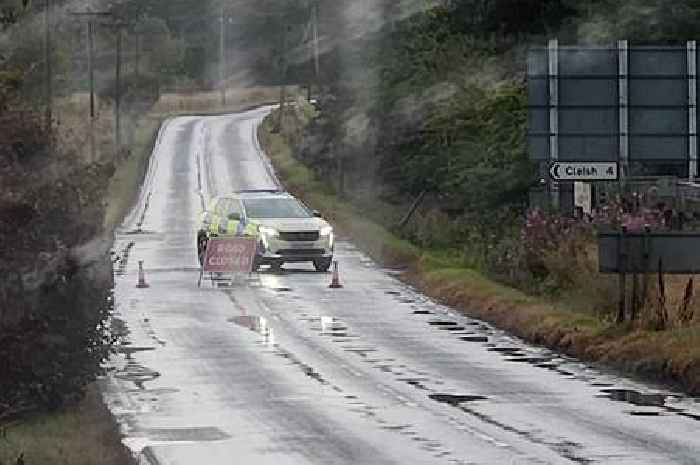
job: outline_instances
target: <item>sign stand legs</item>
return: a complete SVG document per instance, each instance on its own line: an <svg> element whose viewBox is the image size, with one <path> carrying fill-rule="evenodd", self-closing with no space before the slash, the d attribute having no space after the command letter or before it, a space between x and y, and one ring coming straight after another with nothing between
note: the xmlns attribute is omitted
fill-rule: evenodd
<svg viewBox="0 0 700 465"><path fill-rule="evenodd" d="M618 248L619 278L619 289L618 296L619 300L617 317L616 322L619 324L623 323L625 319L626 307L626 283L627 277L626 273L627 265L627 254L625 237L627 228L623 226L620 231L618 238L619 244Z"/></svg>
<svg viewBox="0 0 700 465"><path fill-rule="evenodd" d="M639 301L640 303L639 294L639 273L632 273L632 289L630 317L630 321L633 321L637 319L639 311Z"/></svg>

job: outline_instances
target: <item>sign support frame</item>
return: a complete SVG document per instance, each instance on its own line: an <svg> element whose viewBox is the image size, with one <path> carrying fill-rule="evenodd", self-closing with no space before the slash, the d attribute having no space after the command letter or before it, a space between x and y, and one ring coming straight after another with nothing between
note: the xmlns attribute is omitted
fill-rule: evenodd
<svg viewBox="0 0 700 465"><path fill-rule="evenodd" d="M621 194L625 192L626 177L629 175L629 82L628 78L629 72L629 46L627 40L620 40L617 42L618 58L618 78L619 106L618 110L619 120L619 172L618 174Z"/></svg>
<svg viewBox="0 0 700 465"><path fill-rule="evenodd" d="M692 183L697 175L698 165L697 128L697 50L696 41L692 40L687 42L688 89L688 129L689 135L688 139L689 145L688 149L689 157L689 162L688 181Z"/></svg>
<svg viewBox="0 0 700 465"><path fill-rule="evenodd" d="M549 158L550 164L559 160L559 114L558 110L559 102L559 50L558 39L551 39L548 44L548 79L549 101ZM552 206L554 210L559 210L560 202L560 194L559 183L552 180L549 184L550 187Z"/></svg>

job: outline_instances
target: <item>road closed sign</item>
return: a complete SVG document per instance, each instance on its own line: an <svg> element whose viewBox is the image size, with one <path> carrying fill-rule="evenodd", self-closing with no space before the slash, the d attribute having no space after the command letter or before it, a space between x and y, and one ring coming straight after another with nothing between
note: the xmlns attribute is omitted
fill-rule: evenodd
<svg viewBox="0 0 700 465"><path fill-rule="evenodd" d="M206 249L203 267L203 272L218 273L252 272L254 259L256 250L256 242L254 238L237 237L233 238L213 238L208 241Z"/></svg>
<svg viewBox="0 0 700 465"><path fill-rule="evenodd" d="M553 162L550 166L550 175L553 181L614 181L618 179L618 164L615 162Z"/></svg>

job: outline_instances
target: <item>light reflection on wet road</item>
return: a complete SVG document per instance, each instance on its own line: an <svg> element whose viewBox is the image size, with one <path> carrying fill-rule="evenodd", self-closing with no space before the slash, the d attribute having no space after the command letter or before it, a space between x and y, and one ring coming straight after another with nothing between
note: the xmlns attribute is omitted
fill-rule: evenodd
<svg viewBox="0 0 700 465"><path fill-rule="evenodd" d="M700 463L700 405L693 399L616 377L552 352L527 345L483 323L460 316L396 281L393 270L382 270L350 243L340 240L337 251L344 289L328 290L330 275L313 272L309 265L288 265L282 273L263 272L222 287L209 282L197 289L195 233L202 202L212 195L238 189L275 187L277 182L254 137L255 129L269 109L265 108L237 115L175 118L162 129L142 196L117 238L114 248L121 260L115 265L117 317L113 326L128 341L114 360L114 372L103 382L105 399L120 422L128 443L143 463L182 464L361 464ZM139 259L144 261L149 289L135 289Z"/></svg>

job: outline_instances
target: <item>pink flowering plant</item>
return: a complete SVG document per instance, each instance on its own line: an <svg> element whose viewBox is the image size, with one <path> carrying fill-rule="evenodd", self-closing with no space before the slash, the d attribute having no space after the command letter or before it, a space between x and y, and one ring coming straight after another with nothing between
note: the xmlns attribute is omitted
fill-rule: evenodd
<svg viewBox="0 0 700 465"><path fill-rule="evenodd" d="M641 232L647 227L653 230L663 227L663 216L650 208L638 208L636 212L631 212L618 203L613 203L600 209L583 219L577 219L546 212L540 209L532 209L527 212L520 234L520 243L516 245L518 252L518 259L513 261L513 265L527 271L527 282L512 283L521 287L525 286L537 292L546 293L559 293L579 288L606 290L610 287L608 279L598 273L596 233L601 228L618 228L624 226L630 232Z"/></svg>

